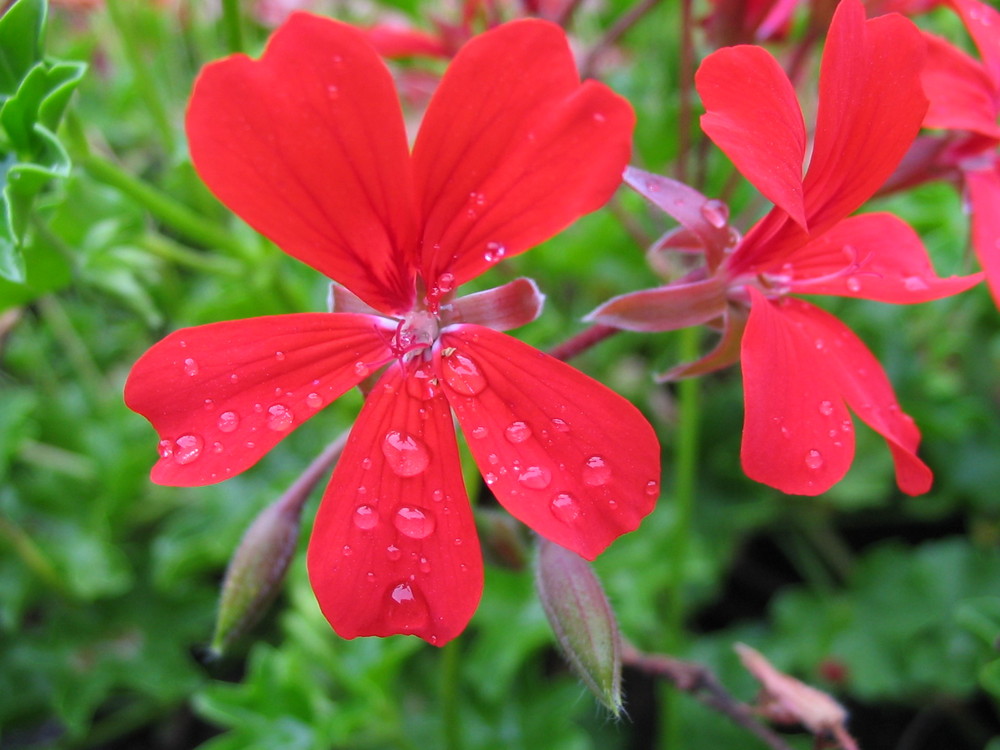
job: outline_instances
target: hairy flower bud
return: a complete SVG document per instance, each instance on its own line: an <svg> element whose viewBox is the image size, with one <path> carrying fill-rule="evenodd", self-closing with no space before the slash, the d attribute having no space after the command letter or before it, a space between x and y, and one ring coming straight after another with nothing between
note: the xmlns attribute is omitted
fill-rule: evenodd
<svg viewBox="0 0 1000 750"><path fill-rule="evenodd" d="M229 563L223 584L211 650L217 656L225 652L233 642L253 627L266 612L278 593L295 550L299 532L301 503L288 503L285 497L263 509L247 530Z"/></svg>
<svg viewBox="0 0 1000 750"><path fill-rule="evenodd" d="M543 539L540 543L536 575L536 584L540 600L561 648L574 670L596 697L617 717L622 708L621 687L621 641L615 617L598 578L587 561L570 550Z"/></svg>

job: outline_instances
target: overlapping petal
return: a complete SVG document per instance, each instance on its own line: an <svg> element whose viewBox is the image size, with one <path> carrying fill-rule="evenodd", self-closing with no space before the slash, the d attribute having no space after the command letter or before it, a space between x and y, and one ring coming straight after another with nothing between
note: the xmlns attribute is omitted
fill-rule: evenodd
<svg viewBox="0 0 1000 750"><path fill-rule="evenodd" d="M752 46L722 48L711 54L701 63L694 80L707 112L700 119L703 130L730 158L739 171L770 200L784 211L803 228L807 228L802 179L806 145L805 126L794 88L777 61L763 48Z"/></svg>
<svg viewBox="0 0 1000 750"><path fill-rule="evenodd" d="M308 551L309 577L322 611L338 634L346 638L368 635L414 634L440 647L459 634L474 613L482 591L482 561L472 513L463 484L454 428L448 402L427 376L427 366L412 361L405 369L393 363L366 400L319 508Z"/></svg>
<svg viewBox="0 0 1000 750"><path fill-rule="evenodd" d="M811 232L821 233L862 205L891 175L918 133L928 104L921 85L920 74L925 58L925 45L920 33L910 21L898 15L888 15L865 21L865 12L860 0L842 0L837 8L828 33L821 66L819 104L813 152L804 182L806 212Z"/></svg>
<svg viewBox="0 0 1000 750"><path fill-rule="evenodd" d="M726 310L726 279L721 274L697 281L673 283L667 286L630 293L616 297L603 304L587 316L586 320L628 330L648 332L674 330L707 323L723 315Z"/></svg>
<svg viewBox="0 0 1000 750"><path fill-rule="evenodd" d="M504 25L473 39L460 50L444 77L426 113L413 152L415 178L424 220L422 276L432 286L443 272L454 274L456 285L474 277L500 259L521 252L550 237L582 215L603 206L616 188L629 158L634 115L629 104L602 84L590 81L581 84L563 32L554 24L537 20L521 20Z"/></svg>
<svg viewBox="0 0 1000 750"><path fill-rule="evenodd" d="M504 508L544 537L591 560L621 534L633 530L652 509L659 492L659 447L655 434L640 412L628 401L573 368L503 334L476 326L462 325L443 330L437 361L442 387L457 416L474 458L488 484Z"/></svg>
<svg viewBox="0 0 1000 750"><path fill-rule="evenodd" d="M979 283L983 278L982 274L941 278L934 271L925 247L916 232L905 222L896 216L888 213L871 213L848 218L820 237L796 252L794 268L795 278L790 285L791 292L856 297L897 304L909 304L929 301L957 294Z"/></svg>
<svg viewBox="0 0 1000 750"><path fill-rule="evenodd" d="M304 313L231 321L178 330L149 349L135 364L125 385L125 403L148 419L161 437L160 458L151 472L152 481L165 485L192 486L220 482L249 468L292 430L369 375L367 364L384 361L390 354L386 342L393 331L382 318L364 315Z"/></svg>
<svg viewBox="0 0 1000 750"><path fill-rule="evenodd" d="M276 32L260 61L237 55L207 66L197 80L187 115L187 130L193 161L202 179L226 205L286 252L346 286L372 306L387 312L405 312L413 300L418 226L403 118L390 74L361 31L344 24L306 14L296 14Z"/></svg>
<svg viewBox="0 0 1000 750"><path fill-rule="evenodd" d="M985 273L992 294L998 306L1000 306L1000 160L984 169L966 171L964 175L972 211L972 241L976 254Z"/></svg>
<svg viewBox="0 0 1000 750"><path fill-rule="evenodd" d="M975 43L983 60L984 65L994 83L995 90L1000 96L1000 11L986 3L975 0L949 0L950 4L960 15Z"/></svg>
<svg viewBox="0 0 1000 750"><path fill-rule="evenodd" d="M1000 138L1000 126L996 123L1000 105L997 99L1000 93L982 64L943 39L925 32L924 37L927 43L928 57L922 76L923 85L930 103L924 122L924 127L970 131L980 133L988 137Z"/></svg>
<svg viewBox="0 0 1000 750"><path fill-rule="evenodd" d="M873 355L838 319L794 297L772 302L751 288L752 306L741 349L745 397L745 420L741 455L745 472L754 479L792 494L817 495L827 490L844 476L854 456L853 426L847 406L887 440L895 462L897 482L902 491L915 495L928 491L932 480L931 472L916 455L920 435L910 418L900 410L889 380Z"/></svg>

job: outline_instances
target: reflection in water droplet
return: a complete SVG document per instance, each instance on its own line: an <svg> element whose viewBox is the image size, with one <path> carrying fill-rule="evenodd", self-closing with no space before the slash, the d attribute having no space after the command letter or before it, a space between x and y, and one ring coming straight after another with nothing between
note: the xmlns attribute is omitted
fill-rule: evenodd
<svg viewBox="0 0 1000 750"><path fill-rule="evenodd" d="M603 457L599 456L591 456L585 463L582 473L582 478L585 485L592 486L601 486L606 484L610 481L612 472Z"/></svg>
<svg viewBox="0 0 1000 750"><path fill-rule="evenodd" d="M412 397L422 400L428 400L434 398L438 392L438 381L433 372L429 364L423 364L414 370L412 374L407 378L406 382L407 390Z"/></svg>
<svg viewBox="0 0 1000 750"><path fill-rule="evenodd" d="M505 437L511 442L516 444L524 442L531 437L531 429L524 421L515 421L505 429Z"/></svg>
<svg viewBox="0 0 1000 750"><path fill-rule="evenodd" d="M567 432L571 429L569 426L564 420L557 418L551 420L554 427L558 432Z"/></svg>
<svg viewBox="0 0 1000 750"><path fill-rule="evenodd" d="M285 353L281 351L276 351L274 356L277 361L283 361L287 358L286 357Z"/></svg>
<svg viewBox="0 0 1000 750"><path fill-rule="evenodd" d="M161 458L169 458L173 455L174 443L170 440L161 440L158 444L158 452Z"/></svg>
<svg viewBox="0 0 1000 750"><path fill-rule="evenodd" d="M390 469L399 476L408 477L415 476L423 472L427 468L430 458L429 452L422 442L409 434L393 430L386 434L381 447Z"/></svg>
<svg viewBox="0 0 1000 750"><path fill-rule="evenodd" d="M227 411L220 414L217 423L219 430L225 433L231 433L237 429L240 421L238 414L232 411Z"/></svg>
<svg viewBox="0 0 1000 750"><path fill-rule="evenodd" d="M389 607L387 613L388 627L392 632L405 633L425 628L428 624L430 619L427 605L415 584L411 582L402 582L388 588Z"/></svg>
<svg viewBox="0 0 1000 750"><path fill-rule="evenodd" d="M487 428L483 426L479 426L472 429L471 436L476 439L482 439L486 437L489 433Z"/></svg>
<svg viewBox="0 0 1000 750"><path fill-rule="evenodd" d="M861 282L856 276L851 276L846 279L846 285L849 291L856 293L861 290Z"/></svg>
<svg viewBox="0 0 1000 750"><path fill-rule="evenodd" d="M394 545L389 545L386 550L387 556L390 561L398 561L401 556L401 550Z"/></svg>
<svg viewBox="0 0 1000 750"><path fill-rule="evenodd" d="M412 507L401 507L393 519L395 527L404 535L414 539L424 539L432 533L435 527L434 517L427 511Z"/></svg>
<svg viewBox="0 0 1000 750"><path fill-rule="evenodd" d="M366 377L369 373L369 368L363 361L359 361L354 364L353 369L354 374L359 377Z"/></svg>
<svg viewBox="0 0 1000 750"><path fill-rule="evenodd" d="M310 408L317 409L321 408L324 404L323 398L317 393L313 392L308 394L306 398L306 403Z"/></svg>
<svg viewBox="0 0 1000 750"><path fill-rule="evenodd" d="M440 293L445 294L453 290L454 286L455 278L452 273L443 273L438 279L436 286Z"/></svg>
<svg viewBox="0 0 1000 750"><path fill-rule="evenodd" d="M545 489L551 484L551 471L545 467L539 466L529 466L519 475L518 480L520 484L530 489Z"/></svg>
<svg viewBox="0 0 1000 750"><path fill-rule="evenodd" d="M175 442L173 458L179 464L187 464L192 462L200 457L203 446L203 441L201 437L193 434L189 434L178 437Z"/></svg>
<svg viewBox="0 0 1000 750"><path fill-rule="evenodd" d="M480 370L477 364L471 357L456 351L447 357L442 357L441 364L442 375L450 387L459 394L467 396L475 396L482 392L487 386L487 380Z"/></svg>
<svg viewBox="0 0 1000 750"><path fill-rule="evenodd" d="M705 220L715 228L721 228L725 226L728 221L729 215L729 210L727 205L720 200L714 199L705 202L700 209L700 213Z"/></svg>
<svg viewBox="0 0 1000 750"><path fill-rule="evenodd" d="M419 563L419 570L423 573L429 573L431 569L430 564L426 557L421 557Z"/></svg>
<svg viewBox="0 0 1000 750"><path fill-rule="evenodd" d="M291 411L287 406L280 404L274 404L268 408L268 416L266 422L268 428L275 431L282 432L290 429L294 421L294 417Z"/></svg>
<svg viewBox="0 0 1000 750"><path fill-rule="evenodd" d="M646 485L645 491L647 495L651 497L659 495L659 483L655 480L650 480Z"/></svg>
<svg viewBox="0 0 1000 750"><path fill-rule="evenodd" d="M506 248L503 244L496 242L486 242L486 251L483 256L484 260L490 263L501 260L506 255Z"/></svg>
<svg viewBox="0 0 1000 750"><path fill-rule="evenodd" d="M217 454L223 452L224 448L223 444L217 441L212 443L212 451Z"/></svg>
<svg viewBox="0 0 1000 750"><path fill-rule="evenodd" d="M815 470L821 468L824 462L822 455L819 451L814 449L807 452L805 463L808 468Z"/></svg>
<svg viewBox="0 0 1000 750"><path fill-rule="evenodd" d="M190 376L194 376L198 374L199 370L198 364L195 359L189 358L184 359L184 366L183 368L186 375Z"/></svg>
<svg viewBox="0 0 1000 750"><path fill-rule="evenodd" d="M344 545L342 548L342 552L343 556L350 556L353 552L352 548L348 545Z"/></svg>
<svg viewBox="0 0 1000 750"><path fill-rule="evenodd" d="M579 505L575 498L569 493L562 492L555 495L551 501L550 507L554 516L561 521L566 522L571 522L576 520L581 514L581 510Z"/></svg>
<svg viewBox="0 0 1000 750"><path fill-rule="evenodd" d="M362 460L361 465L364 470L369 470L372 465L372 460L367 457Z"/></svg>
<svg viewBox="0 0 1000 750"><path fill-rule="evenodd" d="M378 523L378 516L376 511L369 505L361 505L356 508L354 515L354 523L359 529L366 530L373 529Z"/></svg>
<svg viewBox="0 0 1000 750"><path fill-rule="evenodd" d="M820 413L825 416L829 416L833 414L834 410L834 405L829 400L825 400L820 403L819 408Z"/></svg>

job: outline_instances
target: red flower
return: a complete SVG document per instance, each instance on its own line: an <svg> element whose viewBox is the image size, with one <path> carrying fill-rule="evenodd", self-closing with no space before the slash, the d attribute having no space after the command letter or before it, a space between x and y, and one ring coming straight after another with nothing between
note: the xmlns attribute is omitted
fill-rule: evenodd
<svg viewBox="0 0 1000 750"><path fill-rule="evenodd" d="M860 1L842 0L832 21L822 62L819 103L812 154L805 177L801 176L808 138L793 87L775 60L760 47L745 46L723 49L706 58L695 79L706 109L701 125L748 179L776 205L741 241L728 224L726 206L676 182L630 168L625 181L669 213L685 227L664 240L665 248L699 247L708 264L674 285L618 297L595 311L593 320L636 330L666 330L704 323L722 323L724 333L717 349L700 361L671 370L665 377L687 377L742 360L745 395L745 419L742 447L743 470L752 478L789 493L816 495L843 478L853 458L854 439L848 407L887 440L895 461L898 486L914 495L929 490L932 472L916 455L920 435L909 416L901 412L886 374L864 344L834 316L788 294L825 294L899 303L920 302L954 294L978 282L979 277L938 279L917 234L897 217L883 212L845 218L867 200L890 174L916 136L927 105L919 84L924 42L911 22L893 15L866 21Z"/></svg>
<svg viewBox="0 0 1000 750"><path fill-rule="evenodd" d="M411 633L440 646L462 631L481 597L482 567L474 523L463 485L452 411L468 436L471 453L499 501L538 533L591 559L650 511L657 493L659 449L651 428L631 404L567 365L480 324L511 327L532 318L540 301L533 284L523 279L494 291L452 300L452 289L487 270L502 257L522 252L607 201L628 158L633 115L628 103L597 82L580 83L562 31L547 22L521 20L472 39L451 65L427 113L411 156L390 74L359 30L337 22L299 14L278 30L259 62L238 55L206 67L196 83L186 121L192 156L200 175L223 202L290 254L345 285L333 294L337 312L285 315L219 323L174 332L139 359L126 384L126 403L151 421L163 440L152 478L163 485L198 485L221 481L252 466L280 439L386 362L390 364L369 394L319 509L308 553L310 577L322 610L342 637Z"/></svg>

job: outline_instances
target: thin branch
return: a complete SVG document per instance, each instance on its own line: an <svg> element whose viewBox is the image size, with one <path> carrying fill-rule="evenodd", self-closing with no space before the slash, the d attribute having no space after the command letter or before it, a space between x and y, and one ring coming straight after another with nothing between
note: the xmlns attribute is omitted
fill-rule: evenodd
<svg viewBox="0 0 1000 750"><path fill-rule="evenodd" d="M619 332L620 329L602 325L596 324L549 350L549 354L555 358L564 361L571 359L607 338Z"/></svg>

